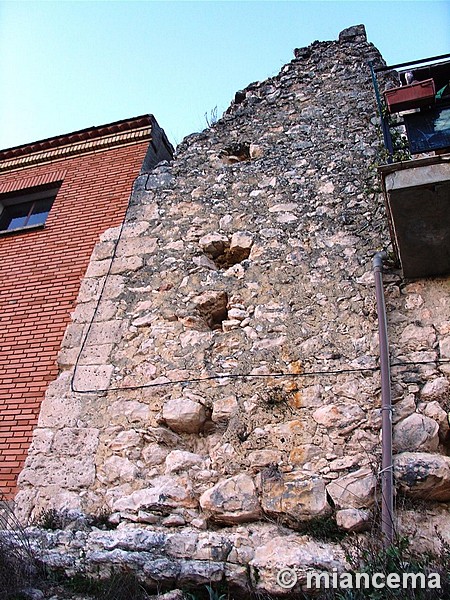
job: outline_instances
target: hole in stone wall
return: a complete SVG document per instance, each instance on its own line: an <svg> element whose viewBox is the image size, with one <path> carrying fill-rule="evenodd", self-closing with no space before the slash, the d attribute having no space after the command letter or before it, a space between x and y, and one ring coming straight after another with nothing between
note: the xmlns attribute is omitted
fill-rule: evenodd
<svg viewBox="0 0 450 600"><path fill-rule="evenodd" d="M246 142L238 142L230 145L224 148L219 154L219 158L225 162L229 164L250 160L250 143Z"/></svg>
<svg viewBox="0 0 450 600"><path fill-rule="evenodd" d="M226 236L219 233L215 233L209 234L200 239L199 243L204 252L215 264L218 268L229 268L241 262L249 257L253 240L252 236L247 232L237 232L232 236L231 243Z"/></svg>
<svg viewBox="0 0 450 600"><path fill-rule="evenodd" d="M212 291L208 292L204 292L201 296L198 296L195 300L196 307L199 314L207 324L210 329L215 330L221 330L223 321L228 319L228 309L227 311L228 298L227 293L223 291Z"/></svg>
<svg viewBox="0 0 450 600"><path fill-rule="evenodd" d="M249 257L250 253L250 248L232 248L228 247L225 247L223 253L218 256L214 259L215 264L220 268L228 268L232 266L241 262Z"/></svg>

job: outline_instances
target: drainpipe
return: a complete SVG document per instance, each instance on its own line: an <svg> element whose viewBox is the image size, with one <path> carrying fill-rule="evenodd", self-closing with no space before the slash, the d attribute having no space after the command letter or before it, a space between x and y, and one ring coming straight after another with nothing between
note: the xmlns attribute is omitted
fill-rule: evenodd
<svg viewBox="0 0 450 600"><path fill-rule="evenodd" d="M386 251L375 253L373 260L373 270L375 282L379 336L381 383L382 417L382 466L381 473L382 507L381 515L383 543L386 548L392 544L394 535L393 520L394 515L393 500L393 470L392 447L392 409L389 352L387 329L387 319L382 279L383 263L387 256Z"/></svg>

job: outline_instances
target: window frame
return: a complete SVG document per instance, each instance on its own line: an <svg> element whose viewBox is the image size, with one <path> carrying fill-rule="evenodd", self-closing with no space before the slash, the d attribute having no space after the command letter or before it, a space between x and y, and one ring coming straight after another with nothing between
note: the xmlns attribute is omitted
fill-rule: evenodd
<svg viewBox="0 0 450 600"><path fill-rule="evenodd" d="M35 187L22 189L18 191L8 193L0 194L0 224L2 220L4 211L8 211L8 208L32 203L26 216L26 220L24 224L18 227L8 228L4 229L0 229L0 236L40 229L44 228L49 215L53 207L57 195L63 181L61 181ZM49 199L51 203L43 222L28 224L34 213L39 215L39 211L33 212L36 206L41 202Z"/></svg>

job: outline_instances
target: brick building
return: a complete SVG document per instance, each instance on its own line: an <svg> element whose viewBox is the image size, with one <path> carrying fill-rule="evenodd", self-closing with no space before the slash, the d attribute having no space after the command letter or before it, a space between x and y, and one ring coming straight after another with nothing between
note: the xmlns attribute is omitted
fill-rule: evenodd
<svg viewBox="0 0 450 600"><path fill-rule="evenodd" d="M80 283L100 233L109 227L119 225L124 217L133 181L140 173L149 171L158 161L171 158L172 147L152 116L146 115L80 131L0 151L0 491L8 497L14 493L17 476L25 458L47 385L57 374L57 354L76 299Z"/></svg>

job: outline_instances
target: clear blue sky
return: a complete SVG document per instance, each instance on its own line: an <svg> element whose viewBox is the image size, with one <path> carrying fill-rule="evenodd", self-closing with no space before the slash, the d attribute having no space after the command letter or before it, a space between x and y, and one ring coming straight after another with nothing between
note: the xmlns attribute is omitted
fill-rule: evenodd
<svg viewBox="0 0 450 600"><path fill-rule="evenodd" d="M206 125L204 114L217 107L220 115L228 106L236 91L255 81L275 75L283 65L293 59L293 49L313 42L337 39L339 32L349 26L364 22L369 40L377 46L389 64L422 58L450 52L450 2L429 0L411 1L232 1L105 1L89 2L15 1L0 1L0 148L5 148L84 128L146 113L153 113L174 144L190 133L202 130Z"/></svg>

